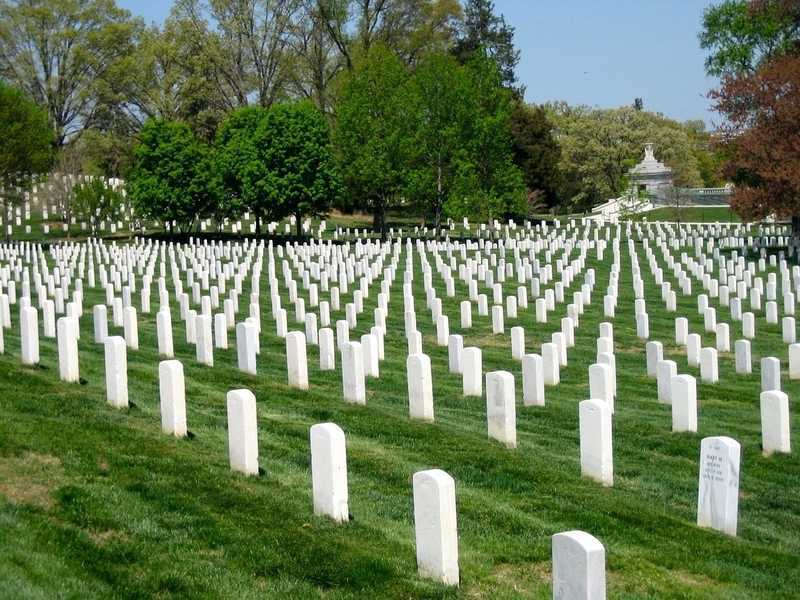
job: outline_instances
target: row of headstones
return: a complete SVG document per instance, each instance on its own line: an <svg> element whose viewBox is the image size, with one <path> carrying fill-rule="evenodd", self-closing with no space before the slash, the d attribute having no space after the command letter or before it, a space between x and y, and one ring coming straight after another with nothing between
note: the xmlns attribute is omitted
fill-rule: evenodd
<svg viewBox="0 0 800 600"><path fill-rule="evenodd" d="M415 472L413 479L414 518L417 565L420 577L434 579L452 587L460 584L455 483L449 474L439 469ZM313 425L310 430L311 464L314 513L319 516L327 516L338 522L349 521L349 497L345 434L334 422ZM605 549L598 540L585 532L573 531L553 535L554 598L593 600L605 597ZM251 391L244 389L227 392L230 464L232 469L250 475L258 475L258 453L256 401Z"/></svg>
<svg viewBox="0 0 800 600"><path fill-rule="evenodd" d="M697 390L695 377L687 374L678 374L676 361L663 359L663 345L659 342L648 342L646 346L647 376L656 378L658 401L673 405L673 431L697 431ZM791 451L789 402L788 395L780 389L780 360L774 357L766 357L761 360L761 384L760 405L762 436L762 450L767 453ZM716 373L714 349L708 348L709 352L700 354L701 379L708 384L718 382L712 375ZM800 360L800 343L793 352L796 360ZM749 342L742 340L741 347L747 347L749 356Z"/></svg>

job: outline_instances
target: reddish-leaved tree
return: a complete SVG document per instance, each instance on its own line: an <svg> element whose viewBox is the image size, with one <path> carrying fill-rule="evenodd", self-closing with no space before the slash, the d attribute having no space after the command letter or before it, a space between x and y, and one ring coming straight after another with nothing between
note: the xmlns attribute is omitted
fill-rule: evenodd
<svg viewBox="0 0 800 600"><path fill-rule="evenodd" d="M729 0L707 12L704 18L705 31L700 36L703 47L714 49L715 53L709 60L710 69L722 74L720 87L709 94L716 102L714 108L726 118L717 147L727 159L723 175L736 184L731 207L746 220L760 219L773 214L780 218L792 218L793 236L800 237L800 4L795 0Z"/></svg>
<svg viewBox="0 0 800 600"><path fill-rule="evenodd" d="M794 236L800 235L800 56L793 53L782 55L762 64L754 72L723 75L719 89L710 93L716 101L714 108L726 117L727 123L721 129L721 144L728 159L724 174L737 185L730 206L747 221L774 214L780 218L792 218Z"/></svg>

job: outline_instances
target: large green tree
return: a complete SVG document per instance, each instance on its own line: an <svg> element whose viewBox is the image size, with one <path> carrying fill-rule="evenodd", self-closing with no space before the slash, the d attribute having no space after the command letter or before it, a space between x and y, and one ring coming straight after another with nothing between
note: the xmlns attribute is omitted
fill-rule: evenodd
<svg viewBox="0 0 800 600"><path fill-rule="evenodd" d="M216 137L214 159L215 168L220 178L220 203L226 216L231 216L247 209L255 214L256 232L260 237L263 218L271 212L261 191L260 187L266 175L266 165L256 146L256 135L268 116L268 110L260 107L244 107L231 112L226 120L221 124Z"/></svg>
<svg viewBox="0 0 800 600"><path fill-rule="evenodd" d="M795 46L800 26L792 11L797 11L791 0L726 0L719 4L708 7L703 14L702 29L698 36L701 48L711 51L705 62L706 71L713 76L720 76L724 74L751 73L760 65L790 50Z"/></svg>
<svg viewBox="0 0 800 600"><path fill-rule="evenodd" d="M491 224L496 218L504 218L510 214L525 214L525 187L521 172L513 161L513 142L509 125L511 115L514 109L514 101L511 91L502 86L503 76L495 61L480 48L466 65L464 75L470 91L467 108L469 115L465 142L468 152L460 158L457 178L453 192L445 203L445 212L449 217L458 218L466 217Z"/></svg>
<svg viewBox="0 0 800 600"><path fill-rule="evenodd" d="M385 240L388 209L404 194L407 164L409 131L407 125L409 108L406 87L409 74L396 55L384 46L373 46L368 57L358 65L349 78L339 100L335 138L341 172L347 192L345 199L350 208L370 209L374 217L373 227Z"/></svg>
<svg viewBox="0 0 800 600"><path fill-rule="evenodd" d="M257 131L255 145L259 159L264 161L265 176L258 183L259 192L266 205L269 216L276 220L289 216L296 218L297 235L302 234L302 219L307 216L317 216L327 213L341 191L341 181L334 160L329 126L322 112L309 100L297 102L287 102L273 105Z"/></svg>
<svg viewBox="0 0 800 600"><path fill-rule="evenodd" d="M131 17L129 12L118 8L113 0L0 0L0 77L19 86L42 107L46 107L56 132L55 139L58 147L92 125L105 101L115 101L114 89L119 61L132 52L142 21Z"/></svg>
<svg viewBox="0 0 800 600"><path fill-rule="evenodd" d="M409 82L409 123L413 132L409 170L409 195L419 204L423 214L433 213L433 226L436 237L440 237L445 204L454 190L462 163L466 161L469 154L468 143L471 126L470 99L471 90L465 70L452 55L445 52L433 52L422 61Z"/></svg>
<svg viewBox="0 0 800 600"><path fill-rule="evenodd" d="M13 207L21 201L25 191L29 190L36 177L47 173L53 164L54 156L54 132L47 113L27 97L22 89L8 84L0 79L0 198L4 211L4 225L8 224Z"/></svg>
<svg viewBox="0 0 800 600"><path fill-rule="evenodd" d="M173 235L175 224L183 232L190 231L197 219L206 216L217 201L217 190L213 176L208 150L197 142L188 126L182 122L174 122L162 119L153 119L146 123L140 135L140 143L135 152L136 163L127 174L128 192L139 216L159 221Z"/></svg>

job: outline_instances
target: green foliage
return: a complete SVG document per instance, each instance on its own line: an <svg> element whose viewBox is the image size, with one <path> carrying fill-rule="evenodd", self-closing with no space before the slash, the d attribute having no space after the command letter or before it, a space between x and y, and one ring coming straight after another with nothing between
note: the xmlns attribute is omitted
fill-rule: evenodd
<svg viewBox="0 0 800 600"><path fill-rule="evenodd" d="M797 42L796 24L790 16L778 10L779 2L760 0L755 2L748 0L725 0L721 4L707 8L704 12L702 24L703 29L698 36L701 48L713 52L705 61L706 72L713 76L754 71L759 65L791 49Z"/></svg>
<svg viewBox="0 0 800 600"><path fill-rule="evenodd" d="M258 130L254 142L259 159L263 161L264 176L257 184L258 192L265 203L265 213L275 220L291 215L296 218L297 233L301 233L301 221L304 216L316 216L326 213L341 192L341 180L333 158L329 127L324 115L309 101L287 102L273 105Z"/></svg>
<svg viewBox="0 0 800 600"><path fill-rule="evenodd" d="M470 93L468 138L466 142L468 154L460 160L458 175L453 192L446 202L445 211L449 216L456 218L468 217L474 221L492 223L497 218L503 218L509 214L524 215L528 209L525 203L525 187L521 172L513 162L512 141L509 122L513 108L512 93L501 85L501 73L494 61L483 52L479 50L467 64L466 77Z"/></svg>
<svg viewBox="0 0 800 600"><path fill-rule="evenodd" d="M116 216L123 205L123 198L122 193L110 185L102 177L93 177L77 183L73 187L74 195L72 202L72 215L78 220L87 223L92 236L97 236L99 226L101 222L109 220Z"/></svg>
<svg viewBox="0 0 800 600"><path fill-rule="evenodd" d="M466 72L450 54L439 52L427 56L418 67L410 81L410 126L413 142L410 146L413 152L409 174L410 194L421 206L424 211L432 211L434 215L433 226L438 235L441 227L444 205L453 191L461 164L468 160L468 144L470 137L470 90Z"/></svg>
<svg viewBox="0 0 800 600"><path fill-rule="evenodd" d="M268 110L258 107L245 107L231 112L218 129L215 143L214 166L220 178L220 216L231 217L247 210L253 211L256 216L257 233L261 234L261 216L270 214L269 207L264 204L262 195L259 191L259 184L266 176L265 165L256 148L256 135L261 125L266 121Z"/></svg>
<svg viewBox="0 0 800 600"><path fill-rule="evenodd" d="M14 206L22 201L22 192L30 189L36 177L44 174L52 167L54 160L53 144L54 140L54 132L49 120L47 113L26 97L25 93L19 88L9 85L0 78L0 202L3 208L3 224L8 224Z"/></svg>
<svg viewBox="0 0 800 600"><path fill-rule="evenodd" d="M132 52L134 40L143 22L130 18L130 12L118 8L112 0L89 0L78 2L71 0L1 0L0 5L0 76L24 89L39 106L48 108L56 132L55 139L58 146L92 125L103 102L112 98L117 74L115 68L120 60Z"/></svg>
<svg viewBox="0 0 800 600"><path fill-rule="evenodd" d="M46 173L51 168L54 158L53 146L54 133L47 114L28 98L20 88L7 84L0 78L0 189L4 194L11 188L29 189L34 176Z"/></svg>
<svg viewBox="0 0 800 600"><path fill-rule="evenodd" d="M514 28L506 24L503 15L497 16L494 12L494 3L490 0L466 0L464 12L464 18L459 38L456 41L452 51L462 64L469 62L479 51L484 53L495 62L501 75L502 85L509 89L514 89L514 85L517 80L515 69L520 59L520 52L514 48L513 42ZM515 90L521 98L524 93L524 88Z"/></svg>
<svg viewBox="0 0 800 600"><path fill-rule="evenodd" d="M367 58L359 64L350 76L339 99L334 139L343 180L348 192L342 199L348 205L342 208L349 211L355 208L368 209L374 216L374 229L386 236L386 220L389 207L398 202L404 191L405 173L408 169L409 135L407 124L409 113L407 93L408 73L394 52L380 46L373 46Z"/></svg>
<svg viewBox="0 0 800 600"><path fill-rule="evenodd" d="M217 189L212 176L208 150L198 143L185 123L155 119L147 122L140 135L140 143L135 152L137 162L127 175L129 194L140 216L160 221L173 233L173 222L183 232L189 231L198 217L205 217L217 201Z"/></svg>
<svg viewBox="0 0 800 600"><path fill-rule="evenodd" d="M701 184L697 163L686 129L679 123L652 112L625 107L617 109L589 109L585 107L567 107L563 105L547 105L548 117L553 124L562 147L562 157L560 168L562 183L562 201L570 203L575 210L589 210L594 206L620 196L627 188L627 181L624 176L630 166L641 159L644 143L654 142L658 159L673 169L686 188Z"/></svg>
<svg viewBox="0 0 800 600"><path fill-rule="evenodd" d="M511 113L509 122L513 143L514 163L520 170L529 193L536 193L539 197L543 194L546 206L553 207L558 203L559 165L561 154L561 147L552 133L552 127L543 108L519 102Z"/></svg>

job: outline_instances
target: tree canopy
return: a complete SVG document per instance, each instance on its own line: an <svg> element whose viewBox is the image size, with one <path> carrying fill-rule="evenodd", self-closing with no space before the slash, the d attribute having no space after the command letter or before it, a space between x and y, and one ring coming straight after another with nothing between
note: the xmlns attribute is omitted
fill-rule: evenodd
<svg viewBox="0 0 800 600"><path fill-rule="evenodd" d="M54 155L53 151L54 133L48 115L26 96L20 88L7 84L0 79L0 175L3 191L11 187L29 188L33 177L47 172L53 164Z"/></svg>
<svg viewBox="0 0 800 600"><path fill-rule="evenodd" d="M326 214L341 191L341 184L334 160L328 123L322 113L309 100L297 102L287 102L273 105L256 133L255 146L259 157L263 162L264 176L258 183L258 191L270 210L270 217L278 221L287 216L295 216L297 233L301 235L302 217Z"/></svg>
<svg viewBox="0 0 800 600"><path fill-rule="evenodd" d="M561 145L562 153L560 172L563 199L570 198L573 210L589 210L594 206L621 195L628 185L625 172L641 159L645 142L654 142L658 159L672 168L683 187L693 187L701 184L696 158L686 129L679 123L652 112L625 107L614 109L594 109L553 104L546 107Z"/></svg>
<svg viewBox="0 0 800 600"><path fill-rule="evenodd" d="M128 190L139 215L160 221L173 233L176 224L182 232L190 231L198 217L206 216L211 206L215 206L217 193L207 150L198 143L185 123L154 118L146 123L140 135L140 143L135 152L137 162L127 175Z"/></svg>
<svg viewBox="0 0 800 600"><path fill-rule="evenodd" d="M744 54L749 60L731 61L729 70L723 73L719 88L710 92L717 110L725 117L720 144L728 161L723 172L737 184L731 206L739 214L748 220L773 215L792 218L794 235L800 235L800 96L800 6L790 0L753 0L736 3L740 12L746 11L748 23L733 21L720 24L716 29L706 28L706 33L712 33L722 40L715 56L741 56L743 35L747 34Z"/></svg>
<svg viewBox="0 0 800 600"><path fill-rule="evenodd" d="M55 131L56 146L60 146L94 122L104 103L114 101L113 89L120 60L133 51L135 39L142 24L141 19L132 19L129 12L118 8L113 0L89 0L78 2L71 0L0 0L0 76L23 89L40 106L48 109Z"/></svg>

